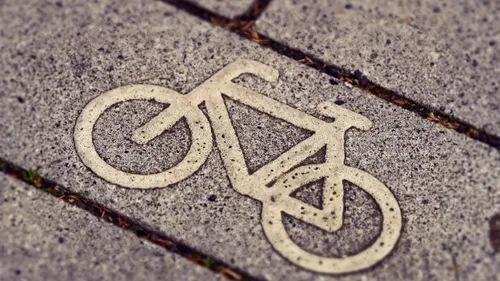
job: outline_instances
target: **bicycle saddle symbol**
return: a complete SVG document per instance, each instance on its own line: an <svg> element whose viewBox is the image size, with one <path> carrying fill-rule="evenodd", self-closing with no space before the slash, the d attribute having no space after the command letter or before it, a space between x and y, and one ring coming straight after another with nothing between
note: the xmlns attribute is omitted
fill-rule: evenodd
<svg viewBox="0 0 500 281"><path fill-rule="evenodd" d="M371 128L371 121L363 116L329 102L318 104L317 111L322 115L333 118L335 122L326 122L273 99L231 82L235 78L244 73L253 74L269 82L277 81L279 73L276 69L255 61L247 60L238 60L226 66L188 94L183 95L164 87L149 85L129 85L110 90L96 97L85 106L77 120L74 136L76 149L83 163L97 175L110 182L129 188L153 188L170 186L192 175L205 162L213 148L212 130L231 184L238 192L262 202L261 222L265 234L276 251L292 263L316 272L336 274L358 271L372 266L384 258L394 247L400 234L402 224L401 211L393 194L382 182L366 172L344 165L344 132L353 127L364 130ZM169 107L133 132L132 140L140 144L145 144L169 129L181 118L185 118L191 133L192 144L186 155L177 165L157 174L144 175L127 173L112 167L99 156L93 143L92 129L102 113L115 104L132 100L154 100L161 103L169 103ZM341 228L343 221L343 179L351 182L370 194L378 205L383 217L381 231L375 242L365 249L353 255L341 257L325 257L313 254L299 247L289 236L282 222L282 212L327 231L333 232ZM313 132L311 136L253 173L249 174L241 147L224 102L222 93L232 99L258 110ZM323 196L323 208L318 208L290 196L295 189L320 179L324 179ZM326 146L325 162L320 164L299 165L308 157ZM204 102L208 113L207 117L198 106Z"/></svg>

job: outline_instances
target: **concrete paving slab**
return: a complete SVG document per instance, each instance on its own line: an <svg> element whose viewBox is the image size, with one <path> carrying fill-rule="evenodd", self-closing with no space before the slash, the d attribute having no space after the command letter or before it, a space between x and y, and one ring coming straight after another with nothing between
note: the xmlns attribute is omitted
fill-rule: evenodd
<svg viewBox="0 0 500 281"><path fill-rule="evenodd" d="M36 167L41 174L77 191L88 191L90 198L137 219L193 247L239 268L254 276L271 280L456 280L495 280L500 262L489 240L489 220L500 208L500 154L497 150L449 130L372 96L339 84L329 77L210 25L161 3L150 3L139 9L130 9L140 1L117 6L117 13L98 15L75 34L59 31L46 38L35 38L22 48L5 49L1 57L3 70L1 106L10 110L2 110L0 129L7 136L0 141L1 156L25 167ZM147 190L128 189L114 185L98 177L81 162L74 148L73 132L78 115L90 101L110 89L129 84L153 84L186 94L224 67L237 59L256 60L278 69L278 82L268 83L245 74L235 82L317 117L316 106L323 101L335 102L370 119L374 126L367 132L349 131L346 138L346 165L367 171L389 187L398 201L403 215L402 234L393 252L373 268L347 275L318 274L295 265L278 254L267 240L260 222L261 203L233 190L216 145L206 162L193 175L170 187ZM131 132L161 111L166 106L147 100L118 104L104 112L94 128L93 138L98 154L114 167L132 173L148 174L167 169L178 163L187 149L186 142L192 142L185 120L143 147L131 141ZM350 255L362 251L376 238L383 221L374 199L359 187L345 183L345 228L330 234L285 214L283 223L295 243L312 253L329 257ZM308 137L309 133L229 99L227 103L246 161L252 169L257 169ZM320 184L316 182L293 195L317 205ZM307 163L321 162L325 155L320 152Z"/></svg>
<svg viewBox="0 0 500 281"><path fill-rule="evenodd" d="M189 2L195 3L202 7L203 7L218 14L229 18L233 18L240 15L244 13L249 9L253 2L253 0L235 0L237 1L231 0L190 0Z"/></svg>
<svg viewBox="0 0 500 281"><path fill-rule="evenodd" d="M120 229L84 211L10 177L0 173L0 192L1 196L0 209L0 280L10 281L19 280L224 280L209 271L167 251L160 247L141 240L131 233Z"/></svg>
<svg viewBox="0 0 500 281"><path fill-rule="evenodd" d="M412 99L452 115L496 135L500 135L500 93L498 81L492 77L499 76L500 30L500 5L498 1L369 1L362 0L350 1L311 0L307 1L277 0L272 3L256 23L256 30L272 38L332 63L342 66L353 71L359 69L370 79L383 86L395 90Z"/></svg>

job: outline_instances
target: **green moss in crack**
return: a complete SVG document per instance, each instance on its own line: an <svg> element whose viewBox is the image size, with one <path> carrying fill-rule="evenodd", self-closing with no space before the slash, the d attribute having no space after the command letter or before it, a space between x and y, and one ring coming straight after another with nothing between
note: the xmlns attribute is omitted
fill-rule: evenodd
<svg viewBox="0 0 500 281"><path fill-rule="evenodd" d="M36 169L31 169L22 173L23 180L28 183L32 184L38 188L42 187L41 186L41 179Z"/></svg>

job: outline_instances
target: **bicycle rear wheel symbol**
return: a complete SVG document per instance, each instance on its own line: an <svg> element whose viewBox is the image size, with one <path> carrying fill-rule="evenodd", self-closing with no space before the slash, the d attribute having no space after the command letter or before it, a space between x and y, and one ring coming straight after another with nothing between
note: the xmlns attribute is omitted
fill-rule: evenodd
<svg viewBox="0 0 500 281"><path fill-rule="evenodd" d="M94 98L82 111L76 123L74 137L76 149L83 163L99 176L108 181L128 188L148 188L165 187L176 183L192 175L208 158L213 145L212 130L226 170L232 185L238 192L262 202L262 216L261 221L265 234L276 251L293 263L313 271L334 274L352 272L370 267L380 261L393 249L400 235L402 220L399 205L391 191L380 181L366 172L344 165L344 132L353 127L365 130L371 128L371 121L361 115L325 101L316 107L319 113L336 119L333 123L326 122L268 97L231 82L235 78L244 73L251 73L271 82L278 78L278 70L255 61L239 60L225 67L188 94L182 95L167 88L149 85L133 85L116 88ZM173 126L181 118L185 118L191 132L192 144L185 157L177 165L163 172L149 175L133 174L121 171L106 163L98 154L93 144L92 133L94 125L105 110L118 103L131 100L153 100L171 105L147 123L134 131L131 139L140 144L145 144ZM374 243L359 253L341 258L319 256L306 251L293 242L286 231L282 221L283 212L327 231L336 231L342 226L344 205L342 180L350 181L371 195L379 207L383 217L382 230ZM242 151L223 99L222 93L239 102L313 132L314 134L250 175ZM324 178L323 196L324 208L320 209L289 196L293 191L306 184ZM326 146L326 162L319 164L300 166L301 162ZM198 107L204 101L208 117ZM270 189L265 186L274 181Z"/></svg>

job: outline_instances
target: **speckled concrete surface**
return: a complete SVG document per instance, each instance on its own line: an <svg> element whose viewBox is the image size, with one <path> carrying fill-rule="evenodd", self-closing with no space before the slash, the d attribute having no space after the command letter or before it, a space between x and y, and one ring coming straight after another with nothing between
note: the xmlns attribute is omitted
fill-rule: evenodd
<svg viewBox="0 0 500 281"><path fill-rule="evenodd" d="M394 89L412 99L455 116L491 133L500 134L500 92L498 79L492 78L500 75L500 56L500 1L419 1L345 0L340 1L326 0L274 0L257 22L256 30L286 44L300 49L315 56L353 71L359 69L370 79L386 87Z"/></svg>
<svg viewBox="0 0 500 281"><path fill-rule="evenodd" d="M242 14L250 7L254 0L191 0L188 2L192 2L198 4L198 5L225 17L233 18Z"/></svg>
<svg viewBox="0 0 500 281"><path fill-rule="evenodd" d="M256 277L274 280L456 280L493 280L499 275L500 261L488 238L488 220L500 209L500 152L360 91L337 84L328 77L217 28L161 3L132 2L125 5L117 5L96 13L85 24L56 30L50 36L34 38L19 46L9 43L0 55L2 70L0 103L2 107L0 129L6 135L0 142L1 156L28 168L38 168L41 174L76 191L89 191L89 197L141 221L202 251L237 267ZM322 101L332 101L369 118L375 125L369 132L350 131L347 136L345 164L368 171L387 185L395 195L403 212L403 232L395 250L376 267L354 274L338 276L318 275L289 263L274 251L264 235L259 220L261 205L256 201L239 194L231 188L216 146L204 165L191 177L169 188L149 190L134 190L117 187L97 177L80 162L73 145L73 128L79 112L95 96L121 85L145 83L165 86L181 93L187 93L231 61L243 58L260 61L278 69L281 75L277 83L266 83L245 74L236 82L315 116L315 106ZM148 173L167 168L179 161L189 141L186 125L182 123L143 148L130 142L130 131L161 110L162 106L148 101L136 101L119 105L102 115L94 131L95 142L100 154L116 167L124 170ZM377 234L381 218L372 199L358 187L346 184L346 215L344 228L336 233L327 233L285 216L284 222L295 242L313 253L334 256L361 251ZM307 137L307 133L281 121L254 111L246 106L227 101L249 167L256 169ZM316 204L320 185L315 185L298 192L295 196ZM322 161L320 154L309 161Z"/></svg>
<svg viewBox="0 0 500 281"><path fill-rule="evenodd" d="M195 266L185 259L166 251L162 248L139 239L134 235L105 222L84 211L10 177L0 173L0 255L0 280L4 281L31 280L132 280L225 280L201 267Z"/></svg>

